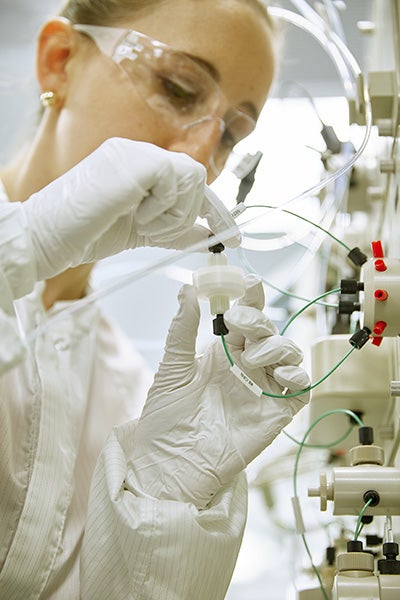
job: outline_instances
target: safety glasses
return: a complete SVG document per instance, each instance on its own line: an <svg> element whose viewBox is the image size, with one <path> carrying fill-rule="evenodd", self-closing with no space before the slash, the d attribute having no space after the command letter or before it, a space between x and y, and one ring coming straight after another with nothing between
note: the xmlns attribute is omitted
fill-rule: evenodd
<svg viewBox="0 0 400 600"><path fill-rule="evenodd" d="M253 131L256 123L252 117L239 109L232 108L221 118L221 112L225 104L223 95L218 83L204 65L188 55L136 31L118 28L91 25L75 24L74 28L92 39L103 54L111 58L128 76L140 96L161 119L165 127L183 131L188 128L198 126L205 122L216 119L220 122L221 137L220 144L213 156L213 167L217 175L221 171L234 146Z"/></svg>

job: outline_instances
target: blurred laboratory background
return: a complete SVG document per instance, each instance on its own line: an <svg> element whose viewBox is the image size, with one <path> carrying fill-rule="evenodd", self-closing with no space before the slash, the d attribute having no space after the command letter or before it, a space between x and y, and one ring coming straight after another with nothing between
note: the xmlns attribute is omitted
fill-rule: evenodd
<svg viewBox="0 0 400 600"><path fill-rule="evenodd" d="M382 106L390 100L386 85L372 96L378 112L366 144L367 122L360 97L361 74L394 72L398 68L393 7L391 0L301 0L270 2L272 12L282 30L281 63L272 92L254 133L235 148L238 162L232 161L212 186L230 210L235 207L240 183L237 167L243 155L262 153L252 188L245 202L248 208L240 218L243 225L243 244L239 250L227 251L229 262L262 276L267 298L266 313L305 350L305 367L312 372L312 378L323 375L342 354L329 344L328 359L320 365L314 355L325 351L324 339L340 340L351 332L354 316L337 314L339 280L359 276L347 260L347 253L329 232L351 249L356 246L368 253L370 240L381 235L395 256L399 256L398 242L391 226L390 212L385 211L395 193L396 183L390 192L378 166L390 147L383 148L378 122L389 118ZM248 525L227 600L305 600L322 598L311 560L322 569L330 566L326 548L338 547L355 525L354 515L334 517L332 511L320 512L318 499L307 497L307 488L318 484L320 471L342 464L343 455L356 441L354 432L346 442L330 445L325 443L343 438L348 429L348 420L341 414L313 440L314 447L299 446L299 441L323 411L312 403L248 470L250 489ZM192 272L207 263L203 254L186 255L157 249L138 249L101 262L96 268L92 282L104 309L128 334L154 371L161 358L167 329L177 307L177 294L182 283L192 281ZM39 91L35 79L35 37L43 20L56 13L61 3L54 0L0 0L0 166L17 152L39 115ZM309 552L297 530L291 500L294 485L298 487ZM210 311L204 302L198 344L199 353L213 338ZM381 352L382 370L393 364L393 345L390 340ZM358 384L371 363L362 361L350 367ZM331 409L331 389L325 388L323 410ZM350 398L367 393L363 386L347 393ZM346 168L361 146L363 151L351 168ZM396 364L385 379L396 379ZM370 533L382 534L380 523ZM371 409L371 419L377 418L376 409ZM344 381L348 373L344 364Z"/></svg>

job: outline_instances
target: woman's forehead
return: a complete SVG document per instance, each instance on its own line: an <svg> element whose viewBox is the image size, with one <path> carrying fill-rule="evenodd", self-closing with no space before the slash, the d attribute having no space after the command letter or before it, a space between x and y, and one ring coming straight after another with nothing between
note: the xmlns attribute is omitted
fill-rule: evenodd
<svg viewBox="0 0 400 600"><path fill-rule="evenodd" d="M252 102L259 110L264 103L273 75L274 64L272 44L267 23L251 5L241 0L169 0L150 11L135 15L132 19L119 25L133 28L168 45L205 61L217 72L220 84L226 95L236 102Z"/></svg>
<svg viewBox="0 0 400 600"><path fill-rule="evenodd" d="M252 4L241 0L167 0L146 11L133 13L131 18L117 23L122 26L131 27L140 31L140 26L146 34L177 48L182 44L191 43L196 44L203 38L205 45L223 44L224 40L233 36L237 38L251 36L258 32L263 37L269 37L269 30L266 19L260 18L260 13L254 9Z"/></svg>

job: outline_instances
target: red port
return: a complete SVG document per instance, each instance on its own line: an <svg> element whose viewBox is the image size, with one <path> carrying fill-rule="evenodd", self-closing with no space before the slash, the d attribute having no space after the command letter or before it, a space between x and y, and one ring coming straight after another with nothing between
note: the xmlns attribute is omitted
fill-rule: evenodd
<svg viewBox="0 0 400 600"><path fill-rule="evenodd" d="M382 259L376 259L374 265L375 263L375 269L380 272L387 270L387 267L385 263Z"/></svg>
<svg viewBox="0 0 400 600"><path fill-rule="evenodd" d="M376 258L383 258L384 256L384 254L382 244L380 240L371 242L372 252L373 256Z"/></svg>
<svg viewBox="0 0 400 600"><path fill-rule="evenodd" d="M377 335L382 335L383 331L384 331L387 325L388 324L384 321L377 321L374 326L373 328L373 332Z"/></svg>
<svg viewBox="0 0 400 600"><path fill-rule="evenodd" d="M387 300L388 296L388 292L385 290L381 289L377 289L376 291L375 289L374 295L375 299L379 301L383 301Z"/></svg>

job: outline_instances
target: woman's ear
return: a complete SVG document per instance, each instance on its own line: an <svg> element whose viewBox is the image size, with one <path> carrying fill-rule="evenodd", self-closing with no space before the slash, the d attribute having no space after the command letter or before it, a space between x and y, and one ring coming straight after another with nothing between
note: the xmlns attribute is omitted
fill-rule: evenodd
<svg viewBox="0 0 400 600"><path fill-rule="evenodd" d="M55 104L59 106L65 97L67 85L67 68L68 62L75 52L77 46L76 41L77 37L71 22L64 18L59 17L46 22L39 33L37 49L37 75L39 84L42 91L50 91L54 93L56 99Z"/></svg>

